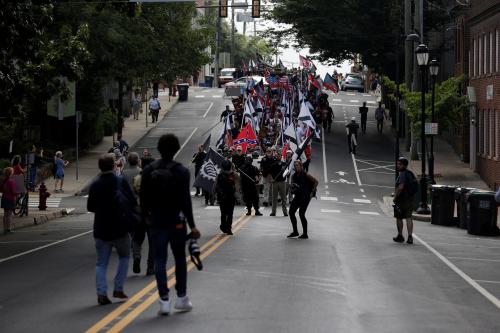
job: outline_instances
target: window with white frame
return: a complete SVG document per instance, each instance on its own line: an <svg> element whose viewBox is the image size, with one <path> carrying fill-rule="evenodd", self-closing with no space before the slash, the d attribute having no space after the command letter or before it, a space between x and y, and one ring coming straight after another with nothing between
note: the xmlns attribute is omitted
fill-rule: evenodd
<svg viewBox="0 0 500 333"><path fill-rule="evenodd" d="M478 64L478 75L481 75L482 73L482 37L480 36L478 36L478 60L477 58Z"/></svg>
<svg viewBox="0 0 500 333"><path fill-rule="evenodd" d="M491 31L489 34L490 39L489 44L489 73L493 73L493 48L494 50L493 43L493 34Z"/></svg>
<svg viewBox="0 0 500 333"><path fill-rule="evenodd" d="M487 36L485 33L483 36L483 70L483 74L487 74L487 60L488 56L487 49Z"/></svg>

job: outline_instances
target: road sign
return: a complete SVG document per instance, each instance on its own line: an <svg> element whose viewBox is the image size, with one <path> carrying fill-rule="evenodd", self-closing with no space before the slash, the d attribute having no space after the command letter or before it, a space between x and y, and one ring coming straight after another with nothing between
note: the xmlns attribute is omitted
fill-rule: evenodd
<svg viewBox="0 0 500 333"><path fill-rule="evenodd" d="M425 123L425 134L428 135L437 135L438 133L438 123Z"/></svg>
<svg viewBox="0 0 500 333"><path fill-rule="evenodd" d="M240 12L236 14L236 18L237 22L253 22L254 20L251 16L251 14L249 13L244 12Z"/></svg>

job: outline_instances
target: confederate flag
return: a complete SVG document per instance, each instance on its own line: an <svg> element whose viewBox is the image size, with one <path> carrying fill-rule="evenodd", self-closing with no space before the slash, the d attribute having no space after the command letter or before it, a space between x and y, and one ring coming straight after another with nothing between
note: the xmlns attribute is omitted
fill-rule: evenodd
<svg viewBox="0 0 500 333"><path fill-rule="evenodd" d="M255 133L250 123L247 123L241 130L236 139L234 140L233 145L236 149L237 146L241 146L244 154L247 152L248 147L253 147L257 145L257 138Z"/></svg>

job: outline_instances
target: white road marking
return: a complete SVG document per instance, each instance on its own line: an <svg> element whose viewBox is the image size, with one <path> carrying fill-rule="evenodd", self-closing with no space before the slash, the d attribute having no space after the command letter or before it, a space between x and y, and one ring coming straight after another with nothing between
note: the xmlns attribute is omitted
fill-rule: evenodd
<svg viewBox="0 0 500 333"><path fill-rule="evenodd" d="M353 154L351 154L352 159L355 171L357 181L359 186L362 186L361 180L360 179L358 170L356 162L355 155Z"/></svg>
<svg viewBox="0 0 500 333"><path fill-rule="evenodd" d="M368 97L372 97L372 95L368 94L364 94L361 96Z"/></svg>
<svg viewBox="0 0 500 333"><path fill-rule="evenodd" d="M484 288L475 281L451 262L445 257L422 239L415 234L413 234L414 239L415 238L431 252L435 255L470 285L492 303L500 310L500 300L490 293Z"/></svg>
<svg viewBox="0 0 500 333"><path fill-rule="evenodd" d="M205 209L208 210L217 210L220 208L217 206L206 206Z"/></svg>
<svg viewBox="0 0 500 333"><path fill-rule="evenodd" d="M339 174L339 176L343 176L349 173L343 171L339 171L335 173Z"/></svg>
<svg viewBox="0 0 500 333"><path fill-rule="evenodd" d="M360 192L364 193L364 189L360 189Z"/></svg>
<svg viewBox="0 0 500 333"><path fill-rule="evenodd" d="M327 166L326 158L325 145L325 133L322 133L322 149L323 159L324 177L324 182L325 184L328 183Z"/></svg>
<svg viewBox="0 0 500 333"><path fill-rule="evenodd" d="M362 195L363 198L366 198L366 195Z"/></svg>
<svg viewBox="0 0 500 333"><path fill-rule="evenodd" d="M489 283L496 284L500 284L500 281L483 280L482 280L475 280L476 282Z"/></svg>
<svg viewBox="0 0 500 333"><path fill-rule="evenodd" d="M87 198L88 198L89 195L85 195L82 197Z"/></svg>
<svg viewBox="0 0 500 333"><path fill-rule="evenodd" d="M70 214L71 212L75 210L75 208L64 208L64 212L65 210L66 214Z"/></svg>
<svg viewBox="0 0 500 333"><path fill-rule="evenodd" d="M212 102L206 111L203 116L204 119L212 108L214 104L213 102Z"/></svg>
<svg viewBox="0 0 500 333"><path fill-rule="evenodd" d="M359 214L364 215L380 215L380 214L376 212L364 211L359 211Z"/></svg>
<svg viewBox="0 0 500 333"><path fill-rule="evenodd" d="M325 195L329 196L328 195L331 193L329 191L325 191Z"/></svg>
<svg viewBox="0 0 500 333"><path fill-rule="evenodd" d="M343 100L341 99L331 99L331 101L336 102L340 102Z"/></svg>
<svg viewBox="0 0 500 333"><path fill-rule="evenodd" d="M370 204L371 202L371 200L367 199L358 199L356 198L352 200L356 203L365 203Z"/></svg>
<svg viewBox="0 0 500 333"><path fill-rule="evenodd" d="M222 95L214 95L211 97L216 98L222 98Z"/></svg>
<svg viewBox="0 0 500 333"><path fill-rule="evenodd" d="M473 258L459 257L448 257L449 259L466 260L478 261L495 262L500 262L500 260L492 259Z"/></svg>
<svg viewBox="0 0 500 333"><path fill-rule="evenodd" d="M379 187L384 188L388 188L392 189L395 187L391 186L380 185L368 184L363 184L363 186Z"/></svg>
<svg viewBox="0 0 500 333"><path fill-rule="evenodd" d="M205 95L195 95L197 96L193 96L196 98L205 98Z"/></svg>
<svg viewBox="0 0 500 333"><path fill-rule="evenodd" d="M2 263L24 255L38 251L67 241L70 240L89 234L93 232L93 230L89 230L89 231L84 232L64 239L48 244L26 251L1 259L0 258L0 263Z"/></svg>
<svg viewBox="0 0 500 333"><path fill-rule="evenodd" d="M329 188L328 185L324 185L325 189L328 189Z"/></svg>
<svg viewBox="0 0 500 333"><path fill-rule="evenodd" d="M367 101L368 104L376 104L376 101Z"/></svg>
<svg viewBox="0 0 500 333"><path fill-rule="evenodd" d="M321 209L321 212L324 213L341 213L341 211L340 210L326 209Z"/></svg>
<svg viewBox="0 0 500 333"><path fill-rule="evenodd" d="M195 133L196 132L198 128L195 128L186 140L182 145L177 153L174 156L174 160L186 145Z"/></svg>
<svg viewBox="0 0 500 333"><path fill-rule="evenodd" d="M330 197L322 196L321 195L320 200L327 201L338 201L338 198L336 197Z"/></svg>
<svg viewBox="0 0 500 333"><path fill-rule="evenodd" d="M346 95L353 96L357 95L354 93L346 93Z"/></svg>
<svg viewBox="0 0 500 333"><path fill-rule="evenodd" d="M348 102L353 103L359 103L359 100L351 100Z"/></svg>

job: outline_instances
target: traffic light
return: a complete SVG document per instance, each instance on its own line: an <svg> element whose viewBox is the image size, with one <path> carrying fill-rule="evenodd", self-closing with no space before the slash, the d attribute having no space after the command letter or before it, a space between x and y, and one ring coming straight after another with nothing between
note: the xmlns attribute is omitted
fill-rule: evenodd
<svg viewBox="0 0 500 333"><path fill-rule="evenodd" d="M224 18L228 17L228 0L220 0L219 7L219 17Z"/></svg>
<svg viewBox="0 0 500 333"><path fill-rule="evenodd" d="M259 0L252 0L252 17L255 18L260 18L260 11L261 1Z"/></svg>

